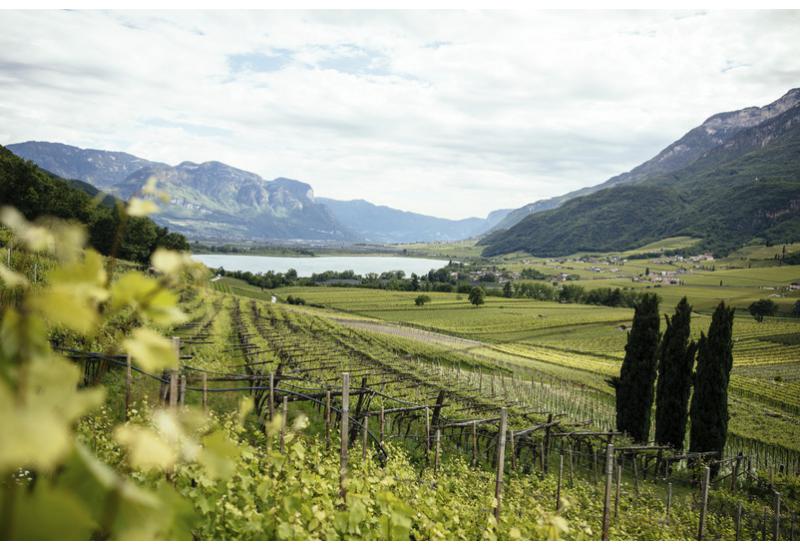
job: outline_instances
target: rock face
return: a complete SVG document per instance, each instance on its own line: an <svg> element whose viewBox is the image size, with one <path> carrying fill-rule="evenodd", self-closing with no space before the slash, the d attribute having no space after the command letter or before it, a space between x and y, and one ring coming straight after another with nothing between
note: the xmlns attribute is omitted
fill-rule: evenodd
<svg viewBox="0 0 800 550"><path fill-rule="evenodd" d="M573 198L587 195L603 189L624 185L640 183L651 177L670 173L685 168L713 149L727 141L742 130L755 127L770 119L777 117L800 104L800 88L794 88L777 100L763 107L749 107L736 111L716 114L710 117L701 125L693 129L651 159L627 172L616 176L598 185L577 190L561 196L534 202L513 211L495 226L495 230L508 229L530 214L553 209Z"/></svg>
<svg viewBox="0 0 800 550"><path fill-rule="evenodd" d="M62 144L39 142L25 142L7 147L14 153L61 177L86 181L125 200L136 194L150 178L156 178L160 189L169 194L171 200L152 218L192 238L309 240L350 241L358 239L356 234L345 227L322 205L315 200L311 186L305 183L284 178L268 181L255 174L215 161L202 163L184 162L175 166L149 161L124 153L82 149Z"/></svg>

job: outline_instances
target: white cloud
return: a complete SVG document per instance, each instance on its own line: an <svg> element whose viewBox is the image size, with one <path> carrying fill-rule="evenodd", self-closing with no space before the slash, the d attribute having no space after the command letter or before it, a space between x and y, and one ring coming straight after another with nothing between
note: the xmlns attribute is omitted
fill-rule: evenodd
<svg viewBox="0 0 800 550"><path fill-rule="evenodd" d="M482 216L494 208L511 207L600 182L645 160L713 113L768 103L800 83L799 12L340 12L36 12L4 12L0 27L0 138L6 143L34 139L121 150L163 162L218 160L271 177L286 176L310 182L319 196L357 198L445 217Z"/></svg>

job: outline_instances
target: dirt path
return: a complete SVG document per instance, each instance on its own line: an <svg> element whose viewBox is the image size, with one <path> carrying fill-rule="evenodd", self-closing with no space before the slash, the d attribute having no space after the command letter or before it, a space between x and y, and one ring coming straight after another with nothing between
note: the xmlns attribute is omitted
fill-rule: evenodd
<svg viewBox="0 0 800 550"><path fill-rule="evenodd" d="M357 320L338 318L337 322L348 327L402 337L425 343L444 346L455 349L474 349L480 347L487 346L487 344L479 341L446 335L432 331L400 325L387 323L364 320Z"/></svg>

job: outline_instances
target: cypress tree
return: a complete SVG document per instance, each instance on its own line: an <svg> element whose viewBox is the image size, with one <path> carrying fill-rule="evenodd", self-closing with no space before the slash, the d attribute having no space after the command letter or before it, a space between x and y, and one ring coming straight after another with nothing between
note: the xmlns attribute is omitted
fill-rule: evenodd
<svg viewBox="0 0 800 550"><path fill-rule="evenodd" d="M658 349L660 336L659 331L660 319L658 309L658 295L648 293L643 295L636 307L632 326L625 349L626 352L619 377L609 381L616 391L617 429L627 433L636 441L644 442L648 441L651 419L651 412L657 368Z"/></svg>
<svg viewBox="0 0 800 550"><path fill-rule="evenodd" d="M728 420L727 391L733 360L732 328L735 309L726 307L722 301L714 312L708 335L701 334L697 352L697 369L694 382L694 390L690 410L691 423L690 436L690 452L704 452L715 451L721 457L726 441ZM712 469L713 475L718 470L718 466Z"/></svg>
<svg viewBox="0 0 800 550"><path fill-rule="evenodd" d="M658 368L658 378L656 392L656 424L655 439L657 443L670 445L677 450L683 450L688 414L689 399L692 381L692 372L697 343L689 341L692 309L685 296L677 306L671 319L665 315L667 325L661 344Z"/></svg>

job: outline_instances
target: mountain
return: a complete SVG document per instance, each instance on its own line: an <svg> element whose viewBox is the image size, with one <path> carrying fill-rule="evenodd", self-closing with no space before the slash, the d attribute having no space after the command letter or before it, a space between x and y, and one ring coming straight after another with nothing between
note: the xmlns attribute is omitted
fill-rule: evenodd
<svg viewBox="0 0 800 550"><path fill-rule="evenodd" d="M58 143L30 141L6 146L16 155L34 162L41 168L59 176L86 182L104 191L109 190L130 174L139 169L165 165L147 160L122 152L114 152L92 149L84 149Z"/></svg>
<svg viewBox="0 0 800 550"><path fill-rule="evenodd" d="M17 156L0 145L0 204L13 206L29 219L47 216L77 220L86 226L90 245L105 255L115 252L118 257L139 262L146 262L157 247L186 250L190 246L182 235L157 226L152 220L145 218L130 218L123 224L116 200L107 197L99 202L93 199L101 192L90 184L76 180L65 180ZM124 231L117 249L115 239L119 231Z"/></svg>
<svg viewBox="0 0 800 550"><path fill-rule="evenodd" d="M194 238L265 240L293 240L354 241L358 236L338 222L326 207L316 202L312 189L308 184L284 178L268 181L255 174L218 162L193 163L187 162L172 166L139 158L125 153L83 149L57 143L27 142L8 146L12 152L35 163L44 169L65 178L87 181L104 191L126 199L137 193L150 178L156 178L160 189L169 194L170 200L153 219Z"/></svg>
<svg viewBox="0 0 800 550"><path fill-rule="evenodd" d="M776 241L795 241L800 235L800 90L792 90L780 100L762 109L752 108L711 117L698 129L693 130L652 160L646 168L639 167L620 177L619 183L587 195L569 199L557 208L530 214L511 228L493 233L482 240L485 256L522 250L540 256L560 256L582 251L609 251L636 247L668 236L687 235L703 238L702 246L717 252L729 251L755 237Z"/></svg>
<svg viewBox="0 0 800 550"><path fill-rule="evenodd" d="M7 146L16 154L59 176L90 183L105 191L126 199L137 193L151 177L159 181L159 188L170 195L170 203L152 218L193 237L227 240L287 240L360 241L376 243L460 240L478 236L488 231L511 210L500 210L490 213L486 219L474 218L448 220L375 205L364 200L344 201L314 197L313 189L306 183L285 178L267 181L255 174L215 161L202 163L184 162L175 166L143 159L126 153L86 149L50 142L26 142Z"/></svg>
<svg viewBox="0 0 800 550"><path fill-rule="evenodd" d="M365 242L394 243L446 241L461 240L477 236L486 232L498 221L504 217L510 210L493 211L487 218L468 218L460 220L451 220L419 214L373 204L364 200L352 200L346 201L319 197L318 202L326 206L339 221L348 228L353 231Z"/></svg>
<svg viewBox="0 0 800 550"><path fill-rule="evenodd" d="M644 182L649 178L670 173L688 166L744 129L752 128L793 108L800 104L800 87L791 90L775 102L763 107L750 107L736 111L716 114L711 117L663 150L653 158L625 173L617 175L598 185L582 188L564 195L534 202L514 210L495 226L494 230L508 229L531 214L556 208L570 199L590 194L607 188Z"/></svg>

